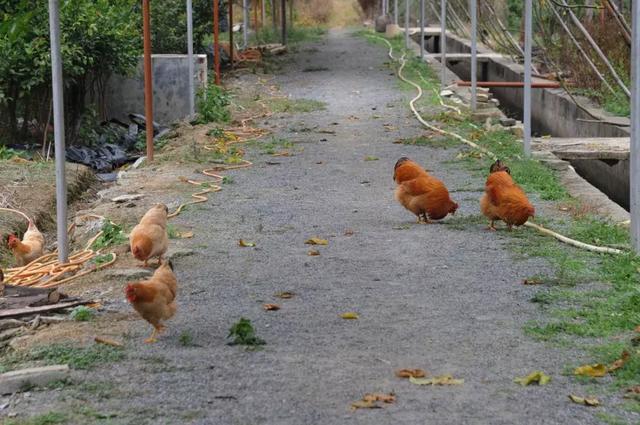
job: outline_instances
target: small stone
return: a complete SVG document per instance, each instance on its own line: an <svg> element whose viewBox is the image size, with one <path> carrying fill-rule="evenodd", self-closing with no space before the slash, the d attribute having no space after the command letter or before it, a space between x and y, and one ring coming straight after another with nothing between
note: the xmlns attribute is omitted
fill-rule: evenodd
<svg viewBox="0 0 640 425"><path fill-rule="evenodd" d="M145 278L151 276L152 271L144 268L118 269L110 268L106 270L106 276L110 278L125 279L136 279Z"/></svg>
<svg viewBox="0 0 640 425"><path fill-rule="evenodd" d="M142 194L128 194L126 195L122 195L111 199L112 202L117 203L123 203L131 201L138 200L144 197L144 195Z"/></svg>
<svg viewBox="0 0 640 425"><path fill-rule="evenodd" d="M499 121L502 126L507 127L511 127L516 125L516 120L512 118L504 117L506 118L500 118L500 120Z"/></svg>
<svg viewBox="0 0 640 425"><path fill-rule="evenodd" d="M19 370L5 373L0 376L0 394L12 394L34 386L43 387L52 382L61 380L65 378L69 375L69 369L68 365L52 365L54 366L39 367Z"/></svg>
<svg viewBox="0 0 640 425"><path fill-rule="evenodd" d="M133 163L132 168L135 169L139 168L146 160L146 156L143 156L139 158Z"/></svg>
<svg viewBox="0 0 640 425"><path fill-rule="evenodd" d="M518 138L522 139L524 136L524 129L522 125L516 125L509 128L509 131Z"/></svg>

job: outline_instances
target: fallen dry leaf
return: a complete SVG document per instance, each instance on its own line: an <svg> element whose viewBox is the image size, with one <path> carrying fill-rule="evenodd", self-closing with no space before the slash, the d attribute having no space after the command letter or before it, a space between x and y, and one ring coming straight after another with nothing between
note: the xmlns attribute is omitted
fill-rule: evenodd
<svg viewBox="0 0 640 425"><path fill-rule="evenodd" d="M242 247L255 247L256 245L255 243L251 242L243 241L245 240L241 239L239 241L239 246Z"/></svg>
<svg viewBox="0 0 640 425"><path fill-rule="evenodd" d="M539 285L544 283L542 280L533 278L535 279L524 279L523 282L524 285Z"/></svg>
<svg viewBox="0 0 640 425"><path fill-rule="evenodd" d="M263 307L266 311L276 311L280 309L280 306L279 306L275 304L264 304Z"/></svg>
<svg viewBox="0 0 640 425"><path fill-rule="evenodd" d="M340 314L340 317L344 319L351 320L358 319L359 317L357 313L353 312L348 312Z"/></svg>
<svg viewBox="0 0 640 425"><path fill-rule="evenodd" d="M346 229L344 233L345 236L350 236L354 235L354 230L350 229Z"/></svg>
<svg viewBox="0 0 640 425"><path fill-rule="evenodd" d="M624 398L639 400L640 400L640 385L636 386L635 386L628 388L627 387L626 393L624 396Z"/></svg>
<svg viewBox="0 0 640 425"><path fill-rule="evenodd" d="M587 406L599 406L600 402L597 398L593 397L581 397L574 395L569 395L568 397L575 403Z"/></svg>
<svg viewBox="0 0 640 425"><path fill-rule="evenodd" d="M178 235L180 238L185 239L193 238L194 237L194 233L190 231L186 232L180 232Z"/></svg>
<svg viewBox="0 0 640 425"><path fill-rule="evenodd" d="M416 378L412 376L409 377L409 381L414 384L419 385L437 385L441 386L454 385L462 385L465 381L462 379L455 379L450 375L445 375L437 376L429 378Z"/></svg>
<svg viewBox="0 0 640 425"><path fill-rule="evenodd" d="M294 295L295 297L295 293L286 291L276 294L275 296L284 299L289 299L293 298Z"/></svg>
<svg viewBox="0 0 640 425"><path fill-rule="evenodd" d="M607 373L607 366L603 364L593 364L589 365L585 365L578 367L574 370L574 375L596 377L604 377Z"/></svg>
<svg viewBox="0 0 640 425"><path fill-rule="evenodd" d="M321 252L315 249L312 249L308 251L308 256L319 256Z"/></svg>
<svg viewBox="0 0 640 425"><path fill-rule="evenodd" d="M375 401L379 401L390 404L390 403L394 403L396 401L396 397L394 393L388 393L390 394L382 393L368 393L366 394L365 394L362 400L366 402L370 401L375 402Z"/></svg>
<svg viewBox="0 0 640 425"><path fill-rule="evenodd" d="M392 131L397 129L398 128L391 124L384 124L383 127L388 131Z"/></svg>
<svg viewBox="0 0 640 425"><path fill-rule="evenodd" d="M636 326L634 330L635 332L640 333L640 325Z"/></svg>
<svg viewBox="0 0 640 425"><path fill-rule="evenodd" d="M328 240L315 237L314 237L305 241L305 244L314 245L328 245Z"/></svg>
<svg viewBox="0 0 640 425"><path fill-rule="evenodd" d="M96 336L93 340L97 343L106 345L119 348L123 348L124 346L123 344L117 341L109 339L109 338L100 337Z"/></svg>
<svg viewBox="0 0 640 425"><path fill-rule="evenodd" d="M376 409L381 408L383 407L377 404L377 403L373 401L368 401L361 400L351 403L351 406L352 410L356 410L360 408L367 408Z"/></svg>
<svg viewBox="0 0 640 425"><path fill-rule="evenodd" d="M620 359L616 360L610 365L608 367L608 372L611 372L619 369L622 368L630 356L629 352L625 350L625 351L622 352L621 357Z"/></svg>
<svg viewBox="0 0 640 425"><path fill-rule="evenodd" d="M277 157L287 157L292 156L290 152L286 151L281 151L283 152L279 152L272 154L272 156Z"/></svg>
<svg viewBox="0 0 640 425"><path fill-rule="evenodd" d="M395 373L397 377L404 378L422 378L426 376L426 372L424 370L420 369L400 369L395 372Z"/></svg>
<svg viewBox="0 0 640 425"><path fill-rule="evenodd" d="M539 385L545 385L551 381L551 378L542 371L535 371L524 377L514 379L514 382L518 383L523 386L529 385L533 383L537 383Z"/></svg>

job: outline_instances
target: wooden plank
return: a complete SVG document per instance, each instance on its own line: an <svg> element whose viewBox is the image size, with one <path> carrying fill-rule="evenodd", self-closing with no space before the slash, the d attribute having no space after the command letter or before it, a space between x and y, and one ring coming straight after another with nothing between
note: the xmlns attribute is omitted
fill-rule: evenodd
<svg viewBox="0 0 640 425"><path fill-rule="evenodd" d="M568 160L575 159L598 159L629 160L629 147L630 139L626 137L596 138L553 138L537 138L533 140L533 148L537 151L548 151L553 153L560 158Z"/></svg>
<svg viewBox="0 0 640 425"><path fill-rule="evenodd" d="M14 309L28 307L33 307L58 303L61 298L61 295L56 288L37 288L9 285L5 285L3 297L0 300L0 309Z"/></svg>
<svg viewBox="0 0 640 425"><path fill-rule="evenodd" d="M89 304L92 302L90 301L75 300L62 303L55 304L35 307L28 307L16 309L12 309L0 310L0 318L15 317L33 314L53 311L72 307L85 304Z"/></svg>

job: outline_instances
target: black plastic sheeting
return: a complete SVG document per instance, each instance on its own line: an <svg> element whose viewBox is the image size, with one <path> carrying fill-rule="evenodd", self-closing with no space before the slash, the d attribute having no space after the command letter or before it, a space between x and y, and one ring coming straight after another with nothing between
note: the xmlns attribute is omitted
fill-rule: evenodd
<svg viewBox="0 0 640 425"><path fill-rule="evenodd" d="M93 169L99 173L108 173L130 162L134 161L140 157L140 153L136 148L137 141L146 133L145 116L138 114L129 114L130 125L117 120L112 120L102 124L103 131L98 138L96 146L71 146L66 149L66 159L71 162L83 164ZM154 141L164 135L169 129L154 122L153 127ZM113 143L106 142L111 140Z"/></svg>

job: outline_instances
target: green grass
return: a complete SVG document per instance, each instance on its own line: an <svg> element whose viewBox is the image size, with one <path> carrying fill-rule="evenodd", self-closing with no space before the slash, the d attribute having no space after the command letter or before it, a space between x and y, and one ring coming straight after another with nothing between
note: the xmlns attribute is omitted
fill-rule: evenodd
<svg viewBox="0 0 640 425"><path fill-rule="evenodd" d="M8 419L3 423L6 425L50 425L63 424L67 423L68 416L64 413L58 412L50 412L35 416L25 419Z"/></svg>
<svg viewBox="0 0 640 425"><path fill-rule="evenodd" d="M46 365L63 364L68 364L70 368L80 370L92 369L102 364L115 362L123 360L125 356L124 352L120 349L113 347L97 344L84 347L75 346L68 344L55 344L37 348L25 354L6 356L0 360L0 371L4 372L12 370L25 363L37 363Z"/></svg>
<svg viewBox="0 0 640 425"><path fill-rule="evenodd" d="M256 147L264 154L272 155L280 151L288 149L292 149L294 147L294 143L287 139L272 136L271 138L267 139L261 139L252 141L247 143L249 146Z"/></svg>
<svg viewBox="0 0 640 425"><path fill-rule="evenodd" d="M114 223L107 219L103 225L102 230L102 235L96 239L92 245L93 250L98 250L106 248L111 246L123 244L127 242L127 238L123 231L122 227Z"/></svg>
<svg viewBox="0 0 640 425"><path fill-rule="evenodd" d="M233 341L228 344L231 345L246 345L251 347L255 347L266 344L264 340L256 336L254 327L249 320L245 318L242 318L231 327L227 338L233 338Z"/></svg>
<svg viewBox="0 0 640 425"><path fill-rule="evenodd" d="M327 105L323 102L311 99L304 99L274 98L269 101L269 107L272 112L277 113L306 113L325 110Z"/></svg>
<svg viewBox="0 0 640 425"><path fill-rule="evenodd" d="M169 239L179 239L180 235L180 233L173 224L167 224L166 229Z"/></svg>
<svg viewBox="0 0 640 425"><path fill-rule="evenodd" d="M439 136L427 137L429 136L418 136L412 138L400 139L395 142L399 142L405 145L426 146L443 149L456 148L460 146L460 142L454 139L449 137Z"/></svg>
<svg viewBox="0 0 640 425"><path fill-rule="evenodd" d="M85 306L78 306L71 311L70 316L71 319L77 321L89 321L93 319L95 315L95 310Z"/></svg>
<svg viewBox="0 0 640 425"><path fill-rule="evenodd" d="M327 35L327 30L321 27L313 27L297 26L288 29L287 36L287 42L290 44L297 44L305 42L321 41ZM251 39L251 44L260 44L281 43L281 33L279 29L275 29L271 27L266 27L257 32Z"/></svg>

